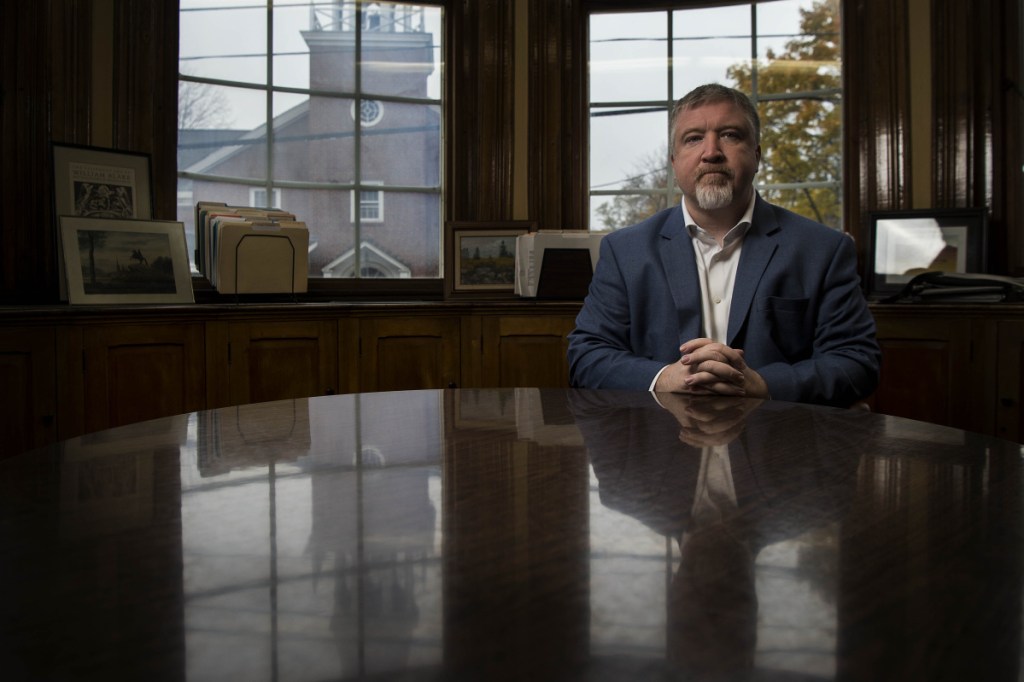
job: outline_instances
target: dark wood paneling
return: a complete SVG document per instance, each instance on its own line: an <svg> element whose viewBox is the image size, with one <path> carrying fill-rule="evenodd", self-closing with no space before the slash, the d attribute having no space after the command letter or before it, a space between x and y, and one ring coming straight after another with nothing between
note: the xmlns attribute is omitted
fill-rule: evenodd
<svg viewBox="0 0 1024 682"><path fill-rule="evenodd" d="M988 207L990 215L988 254L990 271L1024 273L1019 224L1022 185L1020 137L1019 40L1016 34L1019 26L1019 3L997 0L978 0L970 3L950 2L932 3L933 23L934 163L933 181L936 206L946 208L969 207Z"/></svg>
<svg viewBox="0 0 1024 682"><path fill-rule="evenodd" d="M57 435L56 413L55 331L50 326L38 329L14 330L0 330L0 383L5 393L18 398L6 402L0 412L0 433L4 434L0 449L0 459L53 442Z"/></svg>
<svg viewBox="0 0 1024 682"><path fill-rule="evenodd" d="M176 220L177 89L178 23L178 2L174 0L115 0L115 14L113 93L113 132L116 148L150 153L155 219Z"/></svg>
<svg viewBox="0 0 1024 682"><path fill-rule="evenodd" d="M362 391L385 391L459 386L460 380L460 320L456 317L417 316L400 318L370 318L361 321L361 343L360 362Z"/></svg>
<svg viewBox="0 0 1024 682"><path fill-rule="evenodd" d="M212 324L207 326L206 336L209 349L206 361L208 374L207 393L211 406L239 405L257 402L332 394L338 392L338 324L332 320L296 320L284 322L271 321Z"/></svg>
<svg viewBox="0 0 1024 682"><path fill-rule="evenodd" d="M0 203L6 208L0 215L0 303L46 303L58 300L58 285L50 152L50 141L86 142L90 126L91 56L91 3L81 0L0 3L0 32L3 56L0 68Z"/></svg>
<svg viewBox="0 0 1024 682"><path fill-rule="evenodd" d="M586 119L587 115L586 88L587 70L586 22L579 4L570 0L529 0L530 65L529 76L529 217L542 229L573 229L585 227L588 222L587 153L588 144ZM565 95L580 92L580 96Z"/></svg>
<svg viewBox="0 0 1024 682"><path fill-rule="evenodd" d="M83 335L85 386L84 403L84 425L87 432L168 415L173 415L205 408L204 373L205 344L203 326L199 324L112 325L102 325L86 328Z"/></svg>
<svg viewBox="0 0 1024 682"><path fill-rule="evenodd" d="M450 71L446 84L448 101L446 127L447 150L446 195L447 221L512 220L514 123L514 3L500 0L462 0L449 7L449 27L446 56Z"/></svg>
<svg viewBox="0 0 1024 682"><path fill-rule="evenodd" d="M877 325L877 338L882 351L881 382L870 403L875 412L990 433L994 427L995 377L996 373L994 323L983 316L948 310L939 312L895 306L881 306L873 309Z"/></svg>
<svg viewBox="0 0 1024 682"><path fill-rule="evenodd" d="M488 387L568 387L567 335L574 327L574 316L537 318L537 317L507 316L484 318L482 333L482 385Z"/></svg>
<svg viewBox="0 0 1024 682"><path fill-rule="evenodd" d="M910 122L907 6L904 0L858 0L843 2L842 35L844 55L844 229L858 237L858 249L863 263L866 230L866 213L873 210L890 210L910 208L909 127Z"/></svg>

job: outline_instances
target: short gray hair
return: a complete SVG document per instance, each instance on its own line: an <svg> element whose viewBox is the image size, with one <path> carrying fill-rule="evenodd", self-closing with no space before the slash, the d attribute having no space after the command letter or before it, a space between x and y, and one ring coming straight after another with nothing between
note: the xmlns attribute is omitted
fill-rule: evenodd
<svg viewBox="0 0 1024 682"><path fill-rule="evenodd" d="M754 133L755 144L760 144L760 135L761 129L760 118L756 108L748 96L741 91L716 83L708 83L695 88L675 102L670 113L670 136L669 143L670 155L674 155L675 135L675 127L677 118L681 112L707 105L725 101L730 102L742 110L746 116Z"/></svg>

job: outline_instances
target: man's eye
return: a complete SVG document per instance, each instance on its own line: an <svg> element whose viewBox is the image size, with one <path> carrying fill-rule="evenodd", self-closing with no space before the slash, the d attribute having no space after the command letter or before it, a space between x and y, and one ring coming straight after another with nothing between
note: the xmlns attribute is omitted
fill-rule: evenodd
<svg viewBox="0 0 1024 682"><path fill-rule="evenodd" d="M683 140L684 144L690 145L698 143L701 141L701 136L692 135L690 136L686 136Z"/></svg>

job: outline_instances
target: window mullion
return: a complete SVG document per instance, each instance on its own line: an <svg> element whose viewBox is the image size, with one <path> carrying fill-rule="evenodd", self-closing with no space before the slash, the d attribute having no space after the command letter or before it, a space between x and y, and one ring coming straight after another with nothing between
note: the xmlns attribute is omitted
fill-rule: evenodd
<svg viewBox="0 0 1024 682"><path fill-rule="evenodd" d="M273 114L274 92L274 81L273 77L274 63L274 45L273 41L274 31L274 0L267 0L266 67L266 112L265 116L266 122L266 144L265 157L267 166L265 188L269 204L273 195L274 167L274 118Z"/></svg>
<svg viewBox="0 0 1024 682"><path fill-rule="evenodd" d="M355 190L353 194L353 200L356 204L353 214L353 261L354 265L353 278L360 278L362 273L361 232L362 221L361 212L361 200L363 187L361 167L362 117L362 72L363 8L362 3L357 2L355 12L354 85L355 94L354 107L353 165Z"/></svg>

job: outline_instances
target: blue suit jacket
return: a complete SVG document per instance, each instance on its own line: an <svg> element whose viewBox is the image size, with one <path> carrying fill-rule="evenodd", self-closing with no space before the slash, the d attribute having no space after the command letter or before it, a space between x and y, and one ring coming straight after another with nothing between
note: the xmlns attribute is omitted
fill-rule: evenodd
<svg viewBox="0 0 1024 682"><path fill-rule="evenodd" d="M773 399L847 406L875 391L881 354L875 339L875 325L860 287L853 241L846 235L767 202L757 196L750 229L744 240L732 298L726 344L744 350L746 362L763 376ZM589 293L569 338L570 383L575 387L647 390L660 368L680 358L678 348L683 342L703 336L700 286L692 241L685 227L681 207L674 206L638 224L604 236Z"/></svg>

